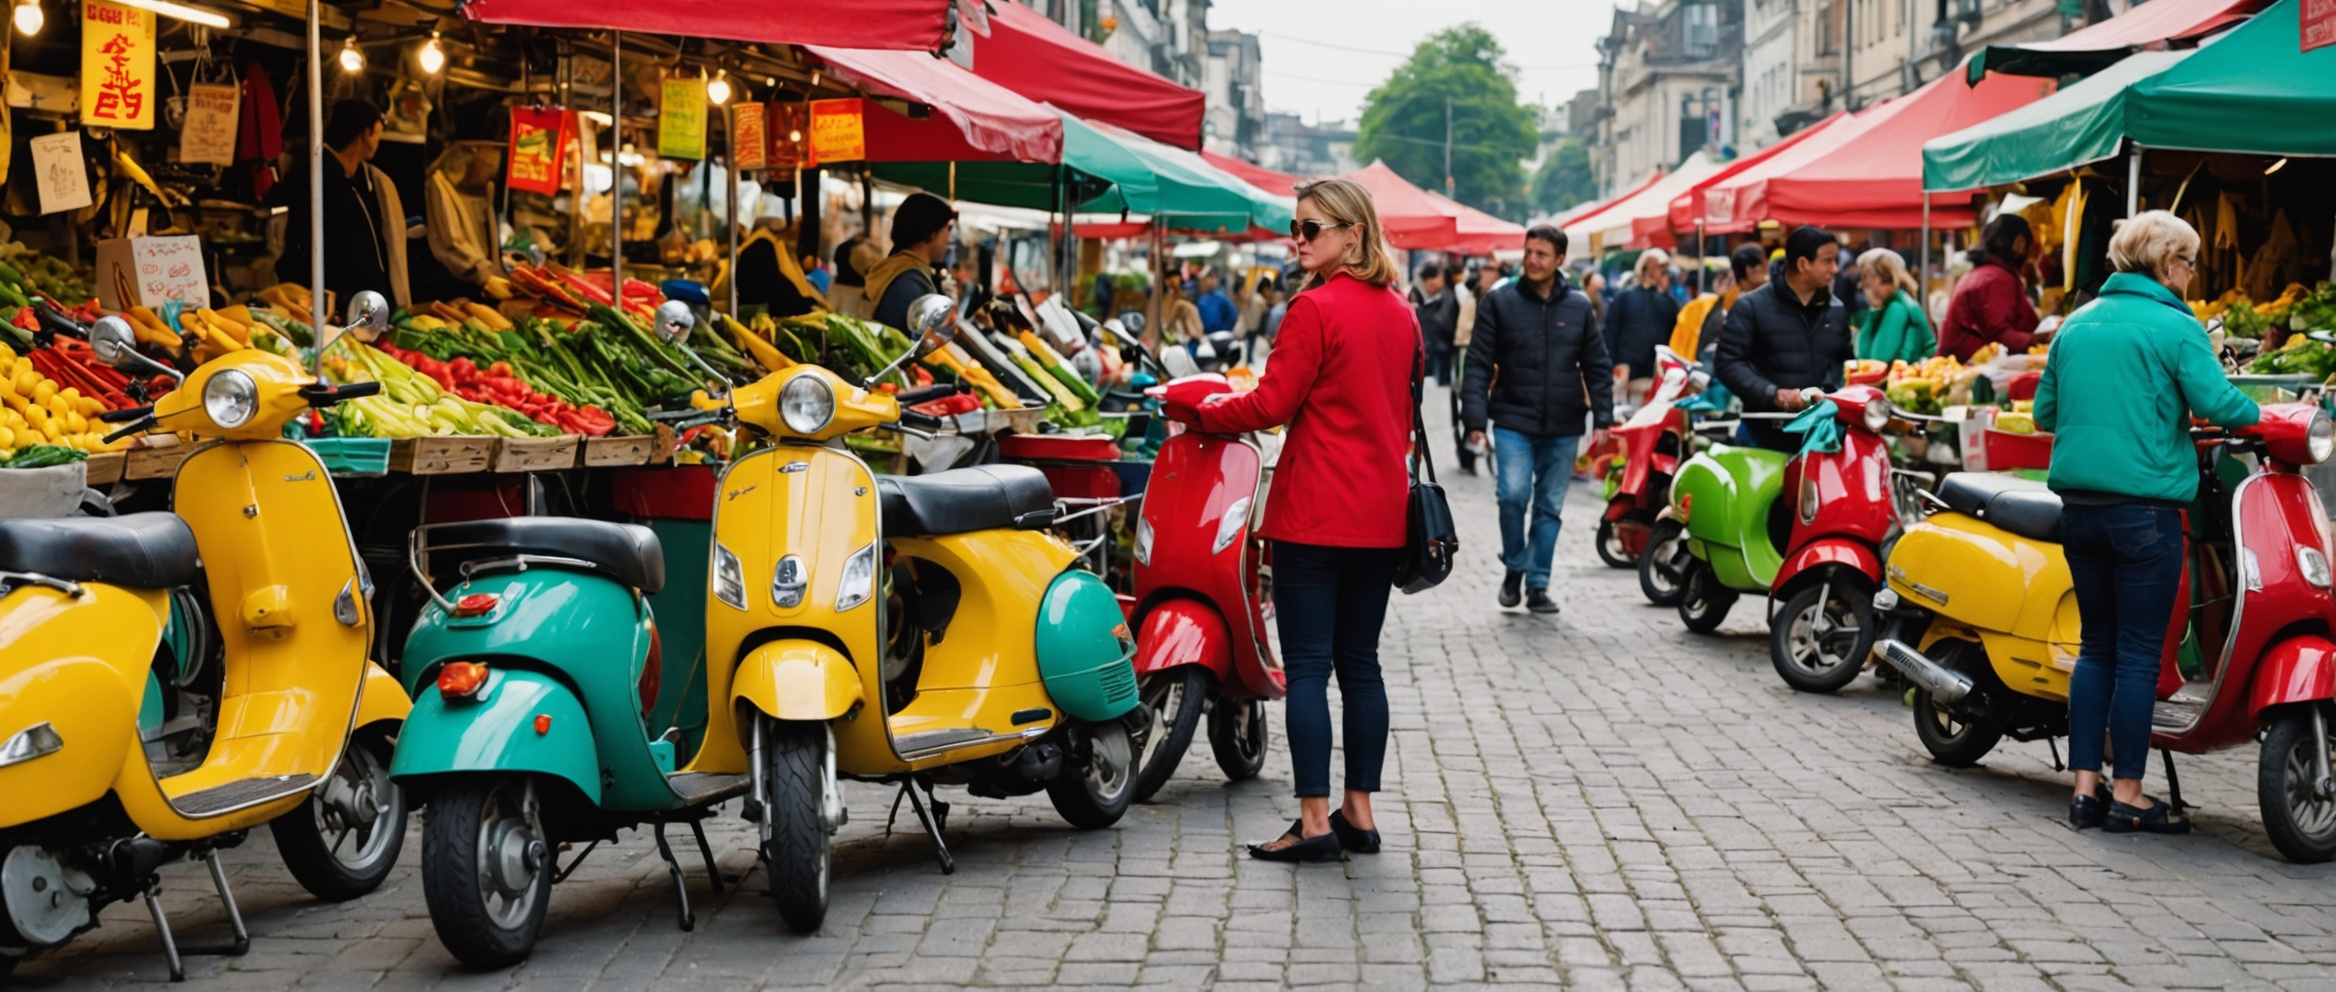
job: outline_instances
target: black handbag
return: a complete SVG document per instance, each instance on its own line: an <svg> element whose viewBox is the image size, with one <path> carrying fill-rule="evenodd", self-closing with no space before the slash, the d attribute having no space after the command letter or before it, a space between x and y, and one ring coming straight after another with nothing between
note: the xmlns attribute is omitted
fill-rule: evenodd
<svg viewBox="0 0 2336 992"><path fill-rule="evenodd" d="M1427 436L1421 411L1424 384L1419 354L1415 352L1412 392L1414 403L1414 443L1409 460L1411 483L1407 500L1407 540L1395 570L1394 585L1406 594L1414 594L1437 586L1451 574L1459 545L1456 528L1445 493L1435 479L1432 462L1426 455Z"/></svg>

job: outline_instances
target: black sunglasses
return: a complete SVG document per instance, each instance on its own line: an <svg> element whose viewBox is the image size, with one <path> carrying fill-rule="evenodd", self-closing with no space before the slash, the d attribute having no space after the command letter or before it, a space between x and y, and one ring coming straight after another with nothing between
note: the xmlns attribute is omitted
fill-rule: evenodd
<svg viewBox="0 0 2336 992"><path fill-rule="evenodd" d="M1310 241L1316 239L1326 230L1338 229L1355 226L1349 223L1326 224L1320 221L1310 219L1302 221L1293 221L1290 226L1290 238L1299 241Z"/></svg>

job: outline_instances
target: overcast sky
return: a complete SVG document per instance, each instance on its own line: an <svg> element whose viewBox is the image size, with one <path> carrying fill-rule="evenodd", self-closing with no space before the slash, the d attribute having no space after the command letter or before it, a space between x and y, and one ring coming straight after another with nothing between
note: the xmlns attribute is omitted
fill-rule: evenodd
<svg viewBox="0 0 2336 992"><path fill-rule="evenodd" d="M1437 30L1473 20L1499 37L1518 73L1519 97L1529 104L1557 104L1596 84L1596 39L1611 26L1611 0L1213 0L1209 15L1210 27L1260 33L1264 98L1269 109L1299 113L1307 120L1355 120L1366 94L1403 60L1415 45Z"/></svg>

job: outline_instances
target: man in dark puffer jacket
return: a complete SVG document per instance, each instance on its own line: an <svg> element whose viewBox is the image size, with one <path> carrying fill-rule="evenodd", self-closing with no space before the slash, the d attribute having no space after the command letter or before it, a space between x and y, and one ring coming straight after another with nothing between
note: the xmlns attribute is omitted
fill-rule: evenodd
<svg viewBox="0 0 2336 992"><path fill-rule="evenodd" d="M1853 357L1854 341L1842 303L1833 297L1830 286L1838 270L1840 249L1832 233L1805 225L1791 232L1786 241L1781 277L1741 297L1727 315L1715 356L1716 374L1739 397L1746 413L1796 412L1806 406L1799 390L1813 386L1831 391L1842 384L1844 362ZM1788 452L1799 450L1801 437L1783 432L1781 419L1746 419L1738 436L1761 447Z"/></svg>

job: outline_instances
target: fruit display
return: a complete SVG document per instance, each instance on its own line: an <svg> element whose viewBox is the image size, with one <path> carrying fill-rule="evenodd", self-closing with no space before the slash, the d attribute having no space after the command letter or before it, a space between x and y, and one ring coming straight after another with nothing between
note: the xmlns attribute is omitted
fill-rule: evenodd
<svg viewBox="0 0 2336 992"><path fill-rule="evenodd" d="M2290 283L2278 298L2262 302L2251 301L2241 290L2233 289L2210 301L2191 301L2189 305L2202 322L2221 318L2223 332L2230 337L2276 342L2291 331L2316 330L2336 330L2336 283L2323 282L2310 289L2299 283Z"/></svg>

